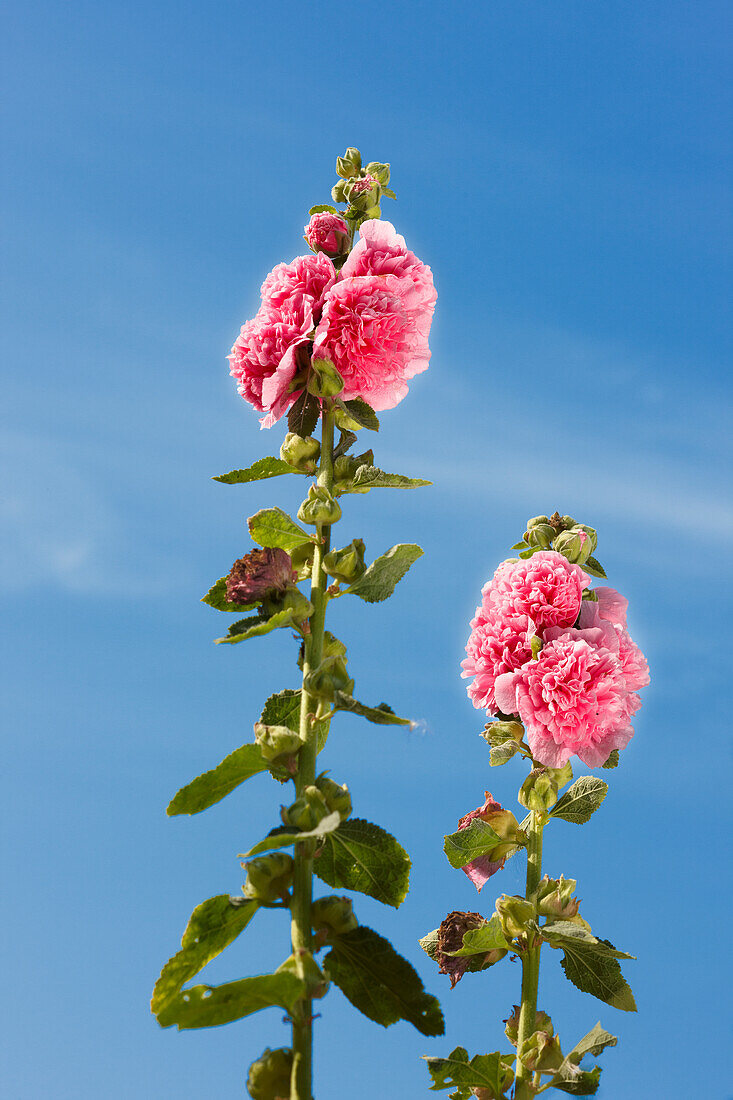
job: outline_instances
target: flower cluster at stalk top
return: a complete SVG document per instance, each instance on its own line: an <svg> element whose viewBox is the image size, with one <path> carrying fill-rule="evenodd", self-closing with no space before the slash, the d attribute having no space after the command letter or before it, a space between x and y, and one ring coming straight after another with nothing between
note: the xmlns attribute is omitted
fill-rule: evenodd
<svg viewBox="0 0 733 1100"><path fill-rule="evenodd" d="M264 415L261 426L272 427L305 391L318 392L312 386L313 364L326 361L344 384L338 394L342 400L360 398L378 411L396 406L408 392L408 380L427 369L430 356L428 338L436 297L431 270L414 255L389 221L380 221L379 194L393 195L369 169L362 169L357 150L349 150L353 160L339 158L340 174L349 173L333 191L350 203L342 215L333 207L314 208L304 236L313 253L276 266L261 286L261 304L255 317L244 324L229 356L231 375L235 378L240 395ZM375 169L388 182L389 166L379 164Z"/></svg>
<svg viewBox="0 0 733 1100"><path fill-rule="evenodd" d="M602 766L614 750L624 749L633 735L631 720L640 705L639 690L650 682L647 661L626 630L627 600L612 588L591 586L590 572L600 577L606 575L592 554L596 544L596 532L556 513L552 518L542 516L530 521L520 557L503 562L482 591L482 601L474 616L462 666L473 705L494 716L517 716L524 725L528 743L535 760L551 768L562 768L574 754L590 767Z"/></svg>

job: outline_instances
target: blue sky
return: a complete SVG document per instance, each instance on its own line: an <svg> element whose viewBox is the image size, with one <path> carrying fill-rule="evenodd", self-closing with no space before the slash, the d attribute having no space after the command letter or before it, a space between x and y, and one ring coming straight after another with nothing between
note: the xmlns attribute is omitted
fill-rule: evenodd
<svg viewBox="0 0 733 1100"><path fill-rule="evenodd" d="M335 157L350 143L393 166L395 224L434 272L439 294L430 367L384 424L374 447L382 467L433 479L433 489L349 499L343 534L363 536L372 555L399 541L421 541L427 553L385 606L334 606L333 627L348 643L359 695L423 720L411 735L343 717L330 739L324 764L352 789L356 813L389 827L413 855L413 889L398 913L357 897L359 919L391 936L444 1002L448 1035L428 1041L402 1023L383 1033L333 992L318 1023L317 1098L425 1095L427 1076L419 1055L496 1050L520 982L516 964L468 977L451 993L415 944L449 909L493 908L442 856L442 836L490 790L511 806L520 765L492 771L457 669L479 588L534 514L558 509L597 527L609 581L630 597L630 629L649 657L653 680L604 807L583 830L558 824L547 839L546 869L578 878L584 913L598 932L639 957L625 966L640 1012L626 1016L570 988L552 957L544 965L540 998L568 1047L599 1019L621 1039L605 1056L601 1098L729 1096L722 1021L729 1016L729 979L721 955L727 813L729 655L726 599L733 517L730 495L731 15L725 3L393 3L385 7L284 3L29 3L11 5L5 35L6 122L2 533L3 673L8 735L4 817L5 949L4 1076L9 1097L64 1100L241 1094L247 1065L266 1046L288 1041L278 1010L201 1034L162 1032L146 1009L151 985L198 901L241 886L238 852L272 826L281 792L262 776L198 818L166 819L163 808L178 787L248 739L265 695L298 681L286 633L223 651L211 644L221 624L197 597L249 547L244 518L267 503L297 509L300 487L277 482L228 488L208 478L279 449L280 429L265 435L233 389L224 358L270 267L299 253L307 207L328 199ZM277 965L286 952L286 922L259 920L206 972L218 982ZM520 864L506 868L495 892L520 890Z"/></svg>

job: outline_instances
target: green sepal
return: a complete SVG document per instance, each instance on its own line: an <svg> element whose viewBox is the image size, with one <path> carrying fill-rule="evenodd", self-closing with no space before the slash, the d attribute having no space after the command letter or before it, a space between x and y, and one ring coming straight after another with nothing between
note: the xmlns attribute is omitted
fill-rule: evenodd
<svg viewBox="0 0 733 1100"><path fill-rule="evenodd" d="M564 954L561 965L568 980L582 991L587 992L612 1006L624 1011L636 1011L636 1004L631 990L621 972L617 959L634 959L632 955L619 951L608 941L597 938L579 925L564 920L544 925L541 929L541 936L554 947L563 949Z"/></svg>
<svg viewBox="0 0 733 1100"><path fill-rule="evenodd" d="M374 431L379 431L380 424L377 415L368 403L361 398L357 398L346 401L337 398L334 405L346 415L346 419L354 422L359 427ZM350 429L351 425L347 423L343 426Z"/></svg>
<svg viewBox="0 0 733 1100"><path fill-rule="evenodd" d="M353 488L361 491L384 487L397 488L412 488L432 485L433 483L425 479L413 478L398 474L387 473L376 466L363 465L358 468L352 480ZM346 488L346 492L352 491Z"/></svg>
<svg viewBox="0 0 733 1100"><path fill-rule="evenodd" d="M335 214L338 212L335 206L328 204L318 204L312 207L311 207L308 213L311 216L317 213L323 212L327 212Z"/></svg>
<svg viewBox="0 0 733 1100"><path fill-rule="evenodd" d="M291 1013L306 991L306 984L293 974L285 971L274 974L268 974L251 977L217 986L199 985L190 988L181 993L158 1014L158 1021L164 1028L176 1024L179 1030L218 1026L240 1019L268 1007L277 1006Z"/></svg>
<svg viewBox="0 0 733 1100"><path fill-rule="evenodd" d="M225 576L217 581L200 600L215 609L226 612L235 613L240 613L244 611L249 611L256 607L256 603L244 603L228 602L226 599L226 585L227 577Z"/></svg>
<svg viewBox="0 0 733 1100"><path fill-rule="evenodd" d="M441 1091L451 1088L457 1089L451 1096L451 1100L467 1100L474 1095L473 1088L484 1088L490 1090L490 1094L496 1098L505 1095L502 1086L504 1071L499 1052L475 1056L469 1060L466 1049L457 1046L447 1058L425 1057L433 1082L429 1091Z"/></svg>
<svg viewBox="0 0 733 1100"><path fill-rule="evenodd" d="M251 538L262 547L281 548L288 551L313 542L313 538L289 516L281 508L274 507L261 510L247 520Z"/></svg>
<svg viewBox="0 0 733 1100"><path fill-rule="evenodd" d="M576 780L550 811L550 816L577 824L587 823L592 814L602 803L608 791L608 784L600 778L591 776L583 776Z"/></svg>
<svg viewBox="0 0 733 1100"><path fill-rule="evenodd" d="M368 895L385 904L398 908L408 893L411 862L407 853L393 836L380 827L362 819L349 818L326 837L323 845L314 860L313 869L319 879L333 888L353 890Z"/></svg>
<svg viewBox="0 0 733 1100"><path fill-rule="evenodd" d="M166 963L155 985L151 1002L151 1010L157 1017L177 998L184 983L200 972L206 964L221 953L245 928L259 907L258 902L235 898L225 894L213 897L202 903L194 909L182 938L182 949Z"/></svg>
<svg viewBox="0 0 733 1100"><path fill-rule="evenodd" d="M449 954L455 957L468 957L479 954L483 955L490 951L510 948L510 944L504 935L499 918L495 913L486 924L476 929L470 930L464 934L462 948Z"/></svg>
<svg viewBox="0 0 733 1100"><path fill-rule="evenodd" d="M360 926L350 932L335 936L331 941L331 950L324 960L323 968L352 1004L368 1018L386 1027L400 1020L406 1020L425 1036L436 1036L444 1033L444 1021L438 1000L425 991L420 977L409 962L395 951L389 942L370 928Z"/></svg>
<svg viewBox="0 0 733 1100"><path fill-rule="evenodd" d="M367 602L380 602L391 596L398 582L406 573L414 562L423 556L423 550L415 544L398 544L370 564L363 575L345 591L358 596Z"/></svg>
<svg viewBox="0 0 733 1100"><path fill-rule="evenodd" d="M257 744L252 743L243 745L228 755L214 768L200 775L177 792L166 811L169 816L198 813L217 803L248 778L266 770L268 766Z"/></svg>
<svg viewBox="0 0 733 1100"><path fill-rule="evenodd" d="M607 575L600 563L595 557L591 556L581 565L582 570L595 577L606 579Z"/></svg>
<svg viewBox="0 0 733 1100"><path fill-rule="evenodd" d="M375 707L370 707L355 700L352 696L340 691L336 691L334 696L335 710L350 712L364 717L375 724L412 726L411 720L397 716L388 704L382 703Z"/></svg>
<svg viewBox="0 0 733 1100"><path fill-rule="evenodd" d="M466 828L445 836L444 845L444 851L451 866L457 869L464 867L475 859L487 855L502 841L495 831L485 822L479 818L474 818Z"/></svg>
<svg viewBox="0 0 733 1100"><path fill-rule="evenodd" d="M341 823L341 814L337 810L322 819L313 830L301 831L279 827L262 840L253 846L251 850L246 853L240 853L240 858L247 859L268 852L293 845L298 842L323 837L338 828Z"/></svg>
<svg viewBox="0 0 733 1100"><path fill-rule="evenodd" d="M290 465L279 458L267 456L260 459L247 468L233 470L223 475L216 476L211 479L226 484L247 483L270 478L296 472Z"/></svg>
<svg viewBox="0 0 733 1100"><path fill-rule="evenodd" d="M230 627L228 635L214 640L216 644L235 644L251 638L265 635L276 629L292 626L296 620L301 622L313 612L313 605L308 602L309 612L297 613L291 608L286 608L270 616L262 615L250 617L239 621Z"/></svg>

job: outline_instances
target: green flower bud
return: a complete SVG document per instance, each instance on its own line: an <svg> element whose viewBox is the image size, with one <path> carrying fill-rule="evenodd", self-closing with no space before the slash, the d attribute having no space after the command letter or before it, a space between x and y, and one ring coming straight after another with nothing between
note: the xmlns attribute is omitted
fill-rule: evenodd
<svg viewBox="0 0 733 1100"><path fill-rule="evenodd" d="M514 1005L512 1014L505 1022L505 1034L513 1046L516 1047L518 1039L518 1033L520 1010L520 1005ZM537 1010L535 1016L535 1030L540 1030L546 1033L551 1037L554 1033L554 1029L549 1015L543 1011Z"/></svg>
<svg viewBox="0 0 733 1100"><path fill-rule="evenodd" d="M371 449L360 455L342 455L337 458L334 464L334 482L336 490L350 489L355 474L362 465L372 466L374 462L374 455Z"/></svg>
<svg viewBox="0 0 733 1100"><path fill-rule="evenodd" d="M293 611L293 620L301 624L313 614L314 607L307 597L296 587L290 587L280 597L263 601L264 608L271 614L288 609Z"/></svg>
<svg viewBox="0 0 733 1100"><path fill-rule="evenodd" d="M536 917L534 905L523 897L502 895L496 902L496 911L499 917L506 938L514 938L524 934L527 930L528 922Z"/></svg>
<svg viewBox="0 0 733 1100"><path fill-rule="evenodd" d="M287 901L293 877L294 860L288 853L273 853L254 859L243 865L247 871L247 879L243 888L244 897L271 904L279 901Z"/></svg>
<svg viewBox="0 0 733 1100"><path fill-rule="evenodd" d="M531 546L546 549L550 548L556 532L555 528L551 525L548 517L546 515L534 517L528 521L526 530L524 536L524 540Z"/></svg>
<svg viewBox="0 0 733 1100"><path fill-rule="evenodd" d="M576 880L565 879L562 875L559 880L551 879L546 874L539 884L537 895L538 915L554 919L569 920L578 914L579 902L573 895L577 884Z"/></svg>
<svg viewBox="0 0 733 1100"><path fill-rule="evenodd" d="M290 554L292 566L297 575L297 579L301 581L311 577L314 552L315 547L313 543L306 543L292 550Z"/></svg>
<svg viewBox="0 0 733 1100"><path fill-rule="evenodd" d="M335 693L339 691L349 695L353 694L354 682L348 675L343 657L338 656L324 658L318 667L307 674L304 683L305 690L311 694L331 702L335 701Z"/></svg>
<svg viewBox="0 0 733 1100"><path fill-rule="evenodd" d="M322 661L330 657L341 657L346 664L347 658L346 656L347 650L346 646L329 631L324 631L323 647L322 652ZM303 670L304 645L301 644L300 651L297 663L300 670Z"/></svg>
<svg viewBox="0 0 733 1100"><path fill-rule="evenodd" d="M492 721L486 727L483 736L492 746L500 745L509 740L520 743L524 735L524 727L521 722L515 721Z"/></svg>
<svg viewBox="0 0 733 1100"><path fill-rule="evenodd" d="M308 475L315 473L320 452L320 442L312 437L302 437L294 433L288 432L280 449L280 455L281 459L300 472Z"/></svg>
<svg viewBox="0 0 733 1100"><path fill-rule="evenodd" d="M592 541L589 535L578 526L562 532L554 539L554 549L565 556L572 563L582 565L592 553Z"/></svg>
<svg viewBox="0 0 733 1100"><path fill-rule="evenodd" d="M563 1056L558 1037L550 1035L541 1030L536 1030L533 1034L523 1042L518 1050L518 1058L526 1068L532 1072L549 1072L558 1070L563 1060Z"/></svg>
<svg viewBox="0 0 733 1100"><path fill-rule="evenodd" d="M339 812L342 821L349 817L352 811L352 802L349 790L346 785L340 785L329 778L324 773L316 778L316 786L324 797L330 813Z"/></svg>
<svg viewBox="0 0 733 1100"><path fill-rule="evenodd" d="M317 932L321 930L326 932L329 938L331 934L338 935L350 932L358 927L358 922L353 911L352 901L348 897L328 896L314 901L311 909L313 929Z"/></svg>
<svg viewBox="0 0 733 1100"><path fill-rule="evenodd" d="M575 527L577 524L573 517L565 515L560 518L561 530L568 530Z"/></svg>
<svg viewBox="0 0 733 1100"><path fill-rule="evenodd" d="M307 388L309 392L318 397L333 397L341 393L344 387L344 380L335 366L330 360L314 358L312 362L312 369L308 377Z"/></svg>
<svg viewBox="0 0 733 1100"><path fill-rule="evenodd" d="M293 1055L291 1048L280 1048L273 1050L266 1048L262 1055L250 1066L247 1082L247 1089L252 1100L289 1100Z"/></svg>
<svg viewBox="0 0 733 1100"><path fill-rule="evenodd" d="M297 733L284 726L267 725L257 722L254 727L255 738L264 759L269 763L284 764L295 757L302 747L303 743Z"/></svg>
<svg viewBox="0 0 733 1100"><path fill-rule="evenodd" d="M323 558L323 567L325 572L339 581L346 583L350 583L362 576L366 569L366 565L364 559L365 545L362 539L354 539L349 545L339 550L332 550Z"/></svg>
<svg viewBox="0 0 733 1100"><path fill-rule="evenodd" d="M325 798L316 786L306 786L301 795L291 806L281 810L281 817L284 824L305 832L314 830L318 825L330 812Z"/></svg>
<svg viewBox="0 0 733 1100"><path fill-rule="evenodd" d="M390 179L390 165L379 162L370 162L365 169L366 173L375 177L383 187L387 187Z"/></svg>
<svg viewBox="0 0 733 1100"><path fill-rule="evenodd" d="M320 524L329 525L336 523L341 517L342 511L340 506L326 487L316 485L310 485L308 497L301 505L298 511L298 518L304 523L315 526Z"/></svg>
<svg viewBox="0 0 733 1100"><path fill-rule="evenodd" d="M575 528L583 531L587 534L591 541L591 548L590 553L593 554L597 547L598 538L596 530L591 527L584 524L576 524Z"/></svg>
<svg viewBox="0 0 733 1100"><path fill-rule="evenodd" d="M276 973L288 972L293 974L305 982L308 996L317 999L324 997L328 991L330 984L329 980L321 969L310 951L302 949L290 956L278 967Z"/></svg>
<svg viewBox="0 0 733 1100"><path fill-rule="evenodd" d="M532 770L523 783L518 794L518 801L528 809L540 812L547 812L558 800L558 787L551 770L543 767L539 767Z"/></svg>
<svg viewBox="0 0 733 1100"><path fill-rule="evenodd" d="M331 193L334 201L338 203L346 201L345 193L346 179L342 178L332 188Z"/></svg>

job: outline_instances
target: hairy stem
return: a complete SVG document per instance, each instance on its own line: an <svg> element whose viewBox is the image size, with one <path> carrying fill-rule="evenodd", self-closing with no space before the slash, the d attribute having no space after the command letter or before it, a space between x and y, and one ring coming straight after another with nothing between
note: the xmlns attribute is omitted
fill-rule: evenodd
<svg viewBox="0 0 733 1100"><path fill-rule="evenodd" d="M310 599L314 609L310 619L310 632L304 639L303 681L310 671L318 667L322 659L328 579L321 565L330 545L330 525L318 525L311 579ZM291 912L291 940L294 956L311 951L311 913L314 842L308 841L294 845L295 868ZM293 1065L291 1084L291 1100L312 1100L312 1000L308 998L300 1002L293 1013L292 1033ZM299 766L295 781L297 798L305 787L314 783L316 775L317 745L317 727L312 718L319 702L302 689L299 733L304 744L299 754ZM324 407L322 418L321 455L317 482L331 491L333 484L333 457L334 415L330 408Z"/></svg>
<svg viewBox="0 0 733 1100"><path fill-rule="evenodd" d="M522 984L517 1047L518 1051L522 1044L534 1032L538 992L541 944L529 944L522 956ZM530 899L535 895L541 879L542 849L542 835L543 825L537 812L532 811L528 831L526 898ZM526 1070L517 1058L515 1100L530 1100L535 1094L531 1071Z"/></svg>

